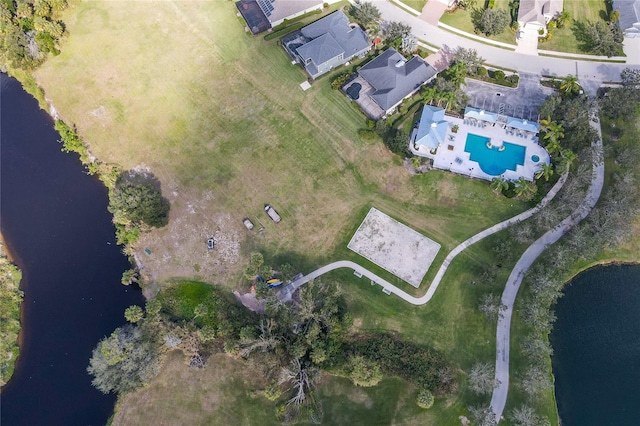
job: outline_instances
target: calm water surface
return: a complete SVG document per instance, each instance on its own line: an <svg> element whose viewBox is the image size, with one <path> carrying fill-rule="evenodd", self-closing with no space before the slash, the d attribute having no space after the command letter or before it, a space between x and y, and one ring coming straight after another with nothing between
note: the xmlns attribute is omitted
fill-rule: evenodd
<svg viewBox="0 0 640 426"><path fill-rule="evenodd" d="M23 342L21 355L13 379L2 389L0 421L1 426L22 425L103 425L111 414L115 398L111 395L105 396L91 386L91 377L85 372L91 352L98 340L125 322L123 312L126 307L143 301L139 290L120 285L121 273L130 266L114 240L114 229L107 208L107 191L95 177L87 176L76 155L62 153L51 118L38 108L37 102L22 90L18 82L0 73L0 228L15 261L23 271Z"/></svg>
<svg viewBox="0 0 640 426"><path fill-rule="evenodd" d="M640 416L638 410L640 406L640 266L611 266L591 269L577 276L566 289L564 297L558 301L556 308L557 321L551 336L552 345L554 349L553 368L556 381L556 395L560 417L564 426L595 426L640 425Z"/></svg>

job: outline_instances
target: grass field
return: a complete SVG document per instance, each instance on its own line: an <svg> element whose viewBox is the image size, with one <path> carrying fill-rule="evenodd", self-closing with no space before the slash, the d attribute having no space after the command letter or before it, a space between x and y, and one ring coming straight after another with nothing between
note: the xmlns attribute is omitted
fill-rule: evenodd
<svg viewBox="0 0 640 426"><path fill-rule="evenodd" d="M172 203L169 226L142 237L139 258L160 282L171 277L194 277L232 289L248 287L240 275L251 251L262 250L272 265L287 260L305 272L327 262L342 259L354 260L414 294L423 294L447 252L471 235L527 208L525 204L492 195L486 183L439 171L413 177L381 143L366 144L357 137L357 130L365 125L363 116L339 93L330 89L330 78L320 78L307 93L297 87L307 76L293 65L276 42L245 34L232 2L93 2L81 2L65 16L70 35L60 56L50 59L35 75L67 123L75 124L98 158L128 167L148 167L161 179L163 191ZM486 320L477 309L479 296L487 292L500 293L510 265L497 266L491 250L500 235L484 240L454 260L434 299L425 307L412 307L342 270L329 276L341 282L358 330L396 330L405 338L441 349L458 367L463 391L449 400L438 400L430 412L415 411L410 388L394 379L366 394L341 379L329 379L322 391L329 404L326 415L358 425L354 413L366 413L368 397L381 409L375 414L393 423L459 425L468 405L488 402L464 391L464 372L477 361L494 362L495 323ZM226 358L213 363L202 378L178 369L182 361L172 360L152 385L122 401L115 423L126 417L128 424L153 424L168 416L187 423L236 424L241 411L256 424L273 422L273 407L251 393L260 386L247 382L241 367ZM372 205L443 245L420 290L416 290L347 249L346 244ZM486 265L499 269L495 283L471 284ZM274 225L262 211L264 203L272 203L284 219ZM241 223L243 217L249 217L265 232L247 231ZM216 250L206 250L206 237L215 235ZM342 395L357 402L349 406Z"/></svg>
<svg viewBox="0 0 640 426"><path fill-rule="evenodd" d="M461 30L474 35L474 27L471 18L471 10L456 9L454 13L446 13L441 17L440 22ZM494 36L485 36L481 34L476 34L485 37L489 39L515 45L516 43L516 34L507 27L502 33ZM496 0L494 7L496 10L501 8L508 11L508 0Z"/></svg>
<svg viewBox="0 0 640 426"><path fill-rule="evenodd" d="M586 23L586 21L591 21L595 22L604 19L607 15L607 8L604 0L582 0L578 1L564 1L564 9L570 13L570 18L563 29L556 28L552 30L552 39L543 43L539 43L539 49L550 50L562 52L579 53L591 53L582 49L576 37L576 23Z"/></svg>
<svg viewBox="0 0 640 426"><path fill-rule="evenodd" d="M398 0L410 7L419 12L421 12L427 2L427 0Z"/></svg>
<svg viewBox="0 0 640 426"><path fill-rule="evenodd" d="M103 160L122 164L125 168L148 167L157 175L172 205L169 226L142 237L139 258L160 278L182 276L235 285L234 275L242 266L248 252L255 249L306 258L306 264L317 265L327 260L361 219L359 211L373 205L449 248L481 229L525 209L523 204L492 196L486 184L439 172L413 178L381 143L368 146L357 138L357 129L364 126L364 119L341 94L330 89L327 77L303 93L297 85L307 78L299 68L293 65L278 44L244 34L232 3L192 2L123 3L111 2L82 2L67 17L70 36L61 55L47 62L35 75L64 118L75 125L90 144L93 154ZM263 212L265 202L274 205L284 220L275 226ZM240 222L246 215L265 233L247 232ZM209 253L206 248L207 235L216 235L217 249ZM463 220L472 214L478 218L472 221Z"/></svg>

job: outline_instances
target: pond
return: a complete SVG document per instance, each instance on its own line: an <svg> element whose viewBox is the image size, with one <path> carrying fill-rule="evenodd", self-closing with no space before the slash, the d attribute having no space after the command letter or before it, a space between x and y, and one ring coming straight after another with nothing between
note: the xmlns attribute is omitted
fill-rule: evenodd
<svg viewBox="0 0 640 426"><path fill-rule="evenodd" d="M565 289L565 296L559 300L555 308L557 319L550 338L554 351L553 360L557 404L563 426L616 425L638 425L637 405L640 400L640 355L640 265L632 266L614 266L593 268L577 276Z"/></svg>
<svg viewBox="0 0 640 426"><path fill-rule="evenodd" d="M91 386L91 378L86 371L92 349L99 340L124 322L123 311L127 306L144 303L139 288L127 287L120 284L122 272L129 268L129 263L115 242L115 230L107 209L107 190L97 178L87 175L76 155L61 152L53 121L21 87L16 80L0 74L0 98L1 140L0 173L1 190L0 229L13 259L23 271L22 289L25 293L23 308L21 352L13 378L2 390L1 425L90 425L105 424L112 412L115 396L102 394Z"/></svg>

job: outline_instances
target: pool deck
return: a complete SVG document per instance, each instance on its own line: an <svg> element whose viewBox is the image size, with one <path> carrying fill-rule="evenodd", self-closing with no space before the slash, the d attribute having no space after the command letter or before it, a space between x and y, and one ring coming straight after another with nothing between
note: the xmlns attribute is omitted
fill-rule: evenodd
<svg viewBox="0 0 640 426"><path fill-rule="evenodd" d="M529 181L533 180L535 174L543 163L550 164L550 157L546 150L538 144L537 136L529 134L525 137L518 136L518 130L508 131L497 123L493 126L487 122L484 128L482 123L469 124L473 121L448 116L444 117L449 123L445 140L433 155L426 146L419 146L417 150L413 147L417 129L412 132L409 145L410 151L415 155L432 159L434 168L450 171L467 176L491 181L495 176L484 173L477 162L470 160L470 153L464 151L468 133L490 138L492 146L500 146L506 142L526 147L524 165L517 165L515 171L508 170L500 176L508 180L514 181L522 177ZM458 125L458 132L453 134L452 129L453 125ZM540 160L536 162L532 161L532 156L538 156Z"/></svg>

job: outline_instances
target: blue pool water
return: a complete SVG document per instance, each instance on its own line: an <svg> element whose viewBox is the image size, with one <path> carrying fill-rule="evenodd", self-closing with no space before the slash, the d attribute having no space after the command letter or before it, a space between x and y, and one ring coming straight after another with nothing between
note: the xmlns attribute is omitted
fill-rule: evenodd
<svg viewBox="0 0 640 426"><path fill-rule="evenodd" d="M498 147L487 148L487 144L490 140L489 138L469 133L465 145L465 151L470 153L470 159L478 163L483 172L492 176L497 176L502 174L507 170L515 171L518 165L524 165L524 161L526 150L524 146L503 142L504 149L500 151Z"/></svg>

